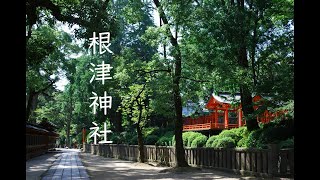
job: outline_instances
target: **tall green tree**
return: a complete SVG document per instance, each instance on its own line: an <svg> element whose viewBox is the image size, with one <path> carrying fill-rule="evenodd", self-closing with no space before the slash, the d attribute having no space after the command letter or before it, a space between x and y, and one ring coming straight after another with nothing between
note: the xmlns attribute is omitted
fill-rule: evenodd
<svg viewBox="0 0 320 180"><path fill-rule="evenodd" d="M184 20L181 26L182 32L181 49L183 56L186 60L184 65L187 70L182 73L191 74L195 77L199 77L198 82L203 83L207 90L214 88L215 91L241 92L241 103L247 123L248 129L252 130L259 127L256 120L256 113L253 109L252 96L255 94L270 96L274 97L275 104L292 99L293 87L293 1L265 1L261 0L243 1L242 0L230 1L208 0L210 1L198 1L189 6L189 14L185 15L180 13ZM192 67L195 69L202 69L202 71L190 71L188 67ZM189 78L186 84L194 84L188 83L196 78Z"/></svg>
<svg viewBox="0 0 320 180"><path fill-rule="evenodd" d="M174 68L173 66L174 71L172 73L172 84L173 94L175 109L175 134L176 144L175 142L176 166L179 167L183 167L188 166L188 164L185 159L185 152L183 147L182 134L183 125L182 112L182 104L180 92L180 88L181 70L182 69L181 64L182 59L181 54L180 48L178 43L177 36L175 38L174 36L170 31L170 27L167 15L166 15L164 10L162 6L158 0L153 0L154 3L158 10L161 19L166 27L166 34L170 40L171 45L175 49L172 51L172 55L174 58Z"/></svg>
<svg viewBox="0 0 320 180"><path fill-rule="evenodd" d="M45 20L47 22L53 24L57 21L67 23L70 25L76 24L80 26L75 32L77 38L84 38L86 39L92 36L92 32L99 32L102 30L107 30L113 34L116 32L117 24L113 13L111 9L111 0L99 1L75 0L64 0L60 1L56 0L26 0L26 24L27 34L26 39L28 41L32 34L33 26L39 22L44 11L49 15Z"/></svg>
<svg viewBox="0 0 320 180"><path fill-rule="evenodd" d="M26 46L26 114L26 121L28 121L32 112L36 109L39 95L42 95L50 97L52 92L55 91L55 83L59 80L59 76L63 73L63 65L69 58L70 60L69 54L76 52L79 50L77 46L72 43L72 39L67 33L59 31L56 27L51 27L48 25L42 25L35 29ZM34 118L31 120L34 121Z"/></svg>
<svg viewBox="0 0 320 180"><path fill-rule="evenodd" d="M124 115L129 115L132 117L131 119L136 127L137 134L138 136L139 158L139 162L144 162L145 160L144 152L143 133L143 128L145 127L146 123L150 117L150 108L148 108L149 102L148 94L150 94L150 90L147 86L146 81L145 84L141 85L135 84L129 87L130 91L130 93L124 96L123 97L122 104L122 108L121 108Z"/></svg>

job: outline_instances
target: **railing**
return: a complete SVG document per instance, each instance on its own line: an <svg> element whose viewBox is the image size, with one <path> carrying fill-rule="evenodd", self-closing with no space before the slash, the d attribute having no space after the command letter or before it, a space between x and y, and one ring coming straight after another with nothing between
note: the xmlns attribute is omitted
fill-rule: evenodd
<svg viewBox="0 0 320 180"><path fill-rule="evenodd" d="M226 127L225 123L205 123L203 124L199 124L187 125L183 125L183 131L187 131L191 130L193 131L197 130L201 130L218 129L225 129L236 128L240 126L237 124L228 124Z"/></svg>
<svg viewBox="0 0 320 180"><path fill-rule="evenodd" d="M292 177L294 174L294 149L284 149L278 150L276 145L272 145L267 149L255 149L233 148L185 148L186 159L189 165L194 166L213 168L236 171L242 174L247 174L261 176L269 176ZM84 144L84 152L114 158L137 161L139 157L138 145L108 144L110 145L94 145ZM175 151L174 147L160 146L149 146L144 146L145 161L156 162L169 166L175 166Z"/></svg>
<svg viewBox="0 0 320 180"><path fill-rule="evenodd" d="M235 128L239 127L239 124L234 120L238 118L230 117L228 121L229 123L226 125L224 121L224 119L222 122L218 121L216 123L216 120L214 114L210 114L210 115L201 116L193 118L190 117L184 118L183 129L183 131L205 130L214 129L226 129Z"/></svg>
<svg viewBox="0 0 320 180"><path fill-rule="evenodd" d="M191 130L203 130L212 129L211 123L207 123L203 124L199 124L189 125L184 125L183 128L184 131Z"/></svg>

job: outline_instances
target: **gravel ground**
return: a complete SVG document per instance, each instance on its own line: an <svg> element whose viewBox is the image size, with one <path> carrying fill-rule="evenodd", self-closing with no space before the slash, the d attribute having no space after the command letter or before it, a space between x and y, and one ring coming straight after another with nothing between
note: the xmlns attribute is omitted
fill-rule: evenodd
<svg viewBox="0 0 320 180"><path fill-rule="evenodd" d="M265 179L267 178L246 177L230 172L225 172L211 169L191 168L186 168L181 171L181 168L177 171L174 169L166 167L158 167L143 163L139 163L135 162L103 157L97 155L93 155L89 153L80 153L79 155L83 163L86 168L89 175L90 179L95 180L110 179L117 180L136 179L143 180L152 179L171 180L182 179L186 180L191 179L215 179L228 180L251 179Z"/></svg>

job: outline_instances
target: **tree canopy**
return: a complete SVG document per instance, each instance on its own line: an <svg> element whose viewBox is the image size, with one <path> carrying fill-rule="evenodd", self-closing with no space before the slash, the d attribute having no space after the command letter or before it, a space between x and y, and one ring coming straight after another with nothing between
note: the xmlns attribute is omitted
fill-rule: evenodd
<svg viewBox="0 0 320 180"><path fill-rule="evenodd" d="M196 103L208 100L212 92L221 92L240 93L242 106L248 130L252 131L259 127L255 117L258 112L254 110L252 100L254 95L260 95L272 98L271 109L288 108L293 115L293 91L294 81L293 0L287 0L180 0L145 0L141 1L131 0L118 1L52 0L27 0L26 5L26 82L26 121L36 122L46 118L58 126L61 141L70 146L72 142L81 143L81 129L92 127L92 121L100 124L106 121L113 132L120 134L124 132L137 132L139 146L144 144L144 135L148 131L161 134L161 130L174 126L175 144L178 166L187 166L184 156L182 133L183 122L182 107L191 101ZM98 34L104 32L110 32L110 48L113 53L97 54L89 53L91 40L94 32ZM91 104L95 92L100 97L105 93L112 97L112 104L106 115L98 108L97 113L93 114ZM90 69L103 62L111 65L110 78L103 84L97 81L91 81L93 73ZM61 79L67 79L69 83L65 87L63 91L58 90L56 83ZM61 27L76 27L71 34L64 32Z"/></svg>

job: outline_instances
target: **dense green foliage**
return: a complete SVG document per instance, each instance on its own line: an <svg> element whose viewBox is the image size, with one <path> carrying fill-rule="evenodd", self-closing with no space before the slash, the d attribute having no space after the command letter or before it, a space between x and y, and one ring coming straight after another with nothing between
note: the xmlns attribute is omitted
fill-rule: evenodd
<svg viewBox="0 0 320 180"><path fill-rule="evenodd" d="M282 148L280 149L285 148L294 148L294 138L293 137L291 138L287 138L289 139L280 142L279 144L279 148Z"/></svg>
<svg viewBox="0 0 320 180"><path fill-rule="evenodd" d="M214 147L212 145L215 140L217 139L217 135L211 135L213 136L209 137L206 143L205 147Z"/></svg>
<svg viewBox="0 0 320 180"><path fill-rule="evenodd" d="M149 145L155 145L157 142L159 138L157 135L150 135L146 137L145 140L144 144Z"/></svg>
<svg viewBox="0 0 320 180"><path fill-rule="evenodd" d="M184 147L204 147L207 141L208 137L198 132L188 131L190 132L183 132L182 135L183 143ZM173 136L172 139L173 145L175 142L175 136Z"/></svg>
<svg viewBox="0 0 320 180"><path fill-rule="evenodd" d="M273 121L269 123L264 125L259 129L250 133L247 140L246 145L248 147L267 148L267 145L272 143L274 144L278 144L282 141L289 139L287 138L291 138L294 136L293 121L294 120L284 120L282 121Z"/></svg>
<svg viewBox="0 0 320 180"><path fill-rule="evenodd" d="M172 142L174 134L172 131L169 131L164 134L164 135L159 138L159 139L156 143L156 145L163 146L167 146L172 145L173 142Z"/></svg>
<svg viewBox="0 0 320 180"><path fill-rule="evenodd" d="M198 136L192 141L191 146L193 148L200 147L204 147L206 143L208 138L206 137L208 136L203 135L202 136Z"/></svg>
<svg viewBox="0 0 320 180"><path fill-rule="evenodd" d="M293 99L294 57L293 36L294 28L292 0L226 1L215 0L185 1L161 0L146 1L126 0L122 1L44 0L46 7L37 1L27 0L26 17L26 122L40 122L45 118L57 125L57 131L60 135L59 139L62 146L82 143L82 128L86 129L87 143L91 143L89 127L93 127L92 122L96 122L102 130L104 121L113 132L107 137L115 143L138 144L138 138L140 144L175 145L174 132L180 140L182 133L182 146L189 147L250 147L266 148L268 143L278 143L283 147L293 147L293 139L294 103ZM240 92L243 98L241 101L247 126L223 131L218 135L208 138L200 133L192 132L181 133L182 107L191 101L195 103L208 100L212 92L222 91L234 93ZM88 53L90 40L94 32L111 32L110 47L114 54L107 53L95 55ZM113 67L110 73L111 78L104 85L97 81L90 82L92 64L101 64L102 60ZM99 108L97 114L92 114L91 99L94 91L101 97L105 91L112 99L112 107L105 116ZM266 125L254 126L255 115L266 109L271 111L286 110L287 114ZM251 100L253 94L259 94L271 99L257 110L253 110ZM70 26L75 24L79 26L70 34L64 32L62 26ZM66 79L68 83L63 90L59 90L57 84L60 79ZM156 26L160 19L153 19L153 13L160 13L162 25ZM250 101L245 101L245 96Z"/></svg>
<svg viewBox="0 0 320 180"><path fill-rule="evenodd" d="M187 142L187 147L191 147L192 142L198 137L203 136L201 133L197 132L195 132L191 133L191 134L187 136L188 141Z"/></svg>
<svg viewBox="0 0 320 180"><path fill-rule="evenodd" d="M237 145L236 144L235 140L230 137L220 137L222 138L217 138L214 142L213 140L212 147L217 148L233 148Z"/></svg>
<svg viewBox="0 0 320 180"><path fill-rule="evenodd" d="M246 127L241 127L239 128L235 128L228 130L224 130L220 133L218 135L212 136L210 137L206 143L206 147L243 147L243 145L242 145L244 140L241 140L247 137L249 133ZM239 143L240 141L240 145Z"/></svg>

